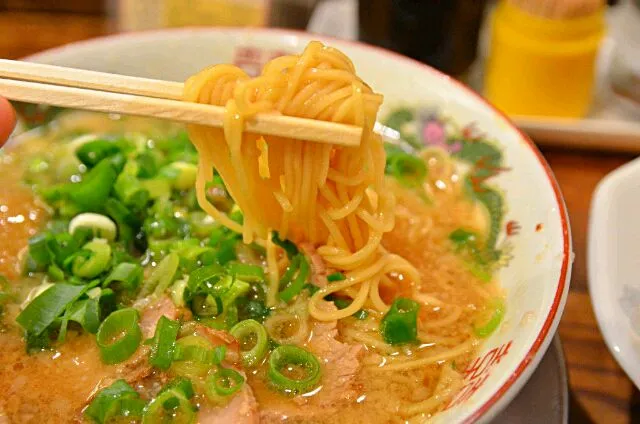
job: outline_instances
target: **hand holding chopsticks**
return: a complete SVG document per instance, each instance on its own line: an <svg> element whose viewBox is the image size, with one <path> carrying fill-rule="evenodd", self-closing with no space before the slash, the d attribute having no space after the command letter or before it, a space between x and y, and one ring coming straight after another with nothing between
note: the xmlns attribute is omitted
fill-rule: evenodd
<svg viewBox="0 0 640 424"><path fill-rule="evenodd" d="M136 115L218 127L222 128L225 110L223 107L181 101L183 88L183 83L133 77L25 62L0 59L0 96L13 100L51 105L55 106L104 112ZM246 121L246 131L254 133L300 139L346 146L359 146L363 128L350 125L274 114L259 114Z"/></svg>

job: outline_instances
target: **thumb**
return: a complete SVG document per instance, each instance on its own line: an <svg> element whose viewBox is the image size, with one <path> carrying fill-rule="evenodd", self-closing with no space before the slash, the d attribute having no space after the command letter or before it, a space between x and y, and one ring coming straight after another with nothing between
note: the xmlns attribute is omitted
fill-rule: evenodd
<svg viewBox="0 0 640 424"><path fill-rule="evenodd" d="M7 139L12 132L14 128L16 119L15 117L15 113L10 103L5 99L0 97L0 147L4 144Z"/></svg>

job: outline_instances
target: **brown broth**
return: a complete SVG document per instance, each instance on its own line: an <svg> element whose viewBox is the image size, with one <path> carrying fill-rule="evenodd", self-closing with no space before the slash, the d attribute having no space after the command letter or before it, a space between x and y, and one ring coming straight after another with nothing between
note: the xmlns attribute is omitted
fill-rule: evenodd
<svg viewBox="0 0 640 424"><path fill-rule="evenodd" d="M368 344L360 359L361 366L355 377L348 393L337 393L333 382L323 381L320 388L305 396L288 397L274 391L266 379L267 361L247 377L262 411L263 422L277 422L286 418L291 422L374 423L403 422L412 415L402 408L432 398L445 373L458 375L477 351L476 345L452 358L416 369L393 372L382 372L380 365L387 361L421 359L448 351L462 344L476 341L472 331L473 325L485 314L490 300L501 295L497 282L483 283L465 268L448 243L448 233L461 226L482 230L486 224L481 212L460 194L439 195L436 205L427 205L421 198L395 186L399 206L395 229L383 238L385 248L406 258L420 271L423 280L418 287L407 286L400 278L396 282L398 287L389 292L389 297L415 292L438 298L445 306L430 305L422 307L420 326L421 345L390 351ZM0 338L0 423L5 415L11 423L42 422L68 422L76 417L98 383L114 372L113 367L104 365L100 360L94 336L70 333L65 344L55 350L28 355L18 328L14 321L18 307L12 307L3 318L5 328ZM0 273L8 276L14 285L33 285L26 279L21 279L21 252L26 248L28 239L42 226L47 217L46 208L19 182L23 163L13 162L18 155L4 157L5 163L0 162L2 174L8 176L0 190ZM361 337L378 340L377 324L381 317L372 312L368 320L360 321L350 318L339 322L337 340L347 345L362 345ZM93 118L88 121L69 119L59 124L69 130L86 127L93 131L123 125L118 121ZM442 404L421 413L427 418L442 408ZM48 141L42 139L28 148L41 149ZM459 316L450 323L446 320L459 311ZM23 216L22 221L10 217Z"/></svg>

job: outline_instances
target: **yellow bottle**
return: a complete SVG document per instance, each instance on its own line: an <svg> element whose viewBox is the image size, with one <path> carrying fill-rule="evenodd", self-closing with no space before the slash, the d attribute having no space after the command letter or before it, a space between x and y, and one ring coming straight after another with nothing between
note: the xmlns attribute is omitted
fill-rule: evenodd
<svg viewBox="0 0 640 424"><path fill-rule="evenodd" d="M116 18L119 31L132 31L168 27L197 26L201 25L212 26L266 26L268 22L270 0L116 0Z"/></svg>
<svg viewBox="0 0 640 424"><path fill-rule="evenodd" d="M596 56L605 30L604 17L604 7L586 16L567 19L551 19L530 14L503 0L497 7L492 19L490 52L486 66L484 84L484 95L506 114L517 115L566 117L584 117L588 112L591 104L595 79Z"/></svg>

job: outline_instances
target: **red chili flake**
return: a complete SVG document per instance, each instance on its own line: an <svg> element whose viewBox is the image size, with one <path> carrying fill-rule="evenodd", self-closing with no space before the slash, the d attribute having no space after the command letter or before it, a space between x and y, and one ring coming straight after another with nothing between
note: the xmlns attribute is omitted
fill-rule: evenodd
<svg viewBox="0 0 640 424"><path fill-rule="evenodd" d="M535 228L535 231L538 232L542 231L543 229L543 225L542 223L538 223Z"/></svg>
<svg viewBox="0 0 640 424"><path fill-rule="evenodd" d="M507 236L512 236L517 235L522 227L520 225L517 221L511 220L513 221L509 221L506 225L506 232Z"/></svg>

